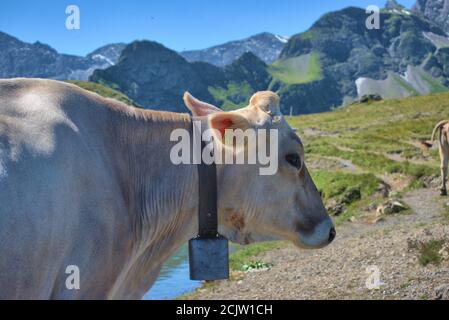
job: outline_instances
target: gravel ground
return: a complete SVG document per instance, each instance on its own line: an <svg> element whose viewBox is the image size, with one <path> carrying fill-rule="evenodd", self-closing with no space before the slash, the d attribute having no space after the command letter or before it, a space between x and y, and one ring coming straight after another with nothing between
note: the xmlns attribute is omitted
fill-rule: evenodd
<svg viewBox="0 0 449 320"><path fill-rule="evenodd" d="M337 237L333 244L324 249L316 251L299 250L289 245L282 249L261 254L257 259L274 264L271 269L235 274L232 281L221 281L217 285L198 290L192 297L196 299L436 299L437 293L449 289L449 261L445 260L438 266L431 264L424 267L418 262L419 250L410 244L437 239L449 239L449 226L443 223L442 214L444 206L449 199L438 197L436 190L422 189L413 191L404 196L403 201L409 205L413 212L406 215L402 214L391 216L374 224L369 224L358 221L347 223L337 228ZM374 281L376 270L379 271L379 282Z"/></svg>

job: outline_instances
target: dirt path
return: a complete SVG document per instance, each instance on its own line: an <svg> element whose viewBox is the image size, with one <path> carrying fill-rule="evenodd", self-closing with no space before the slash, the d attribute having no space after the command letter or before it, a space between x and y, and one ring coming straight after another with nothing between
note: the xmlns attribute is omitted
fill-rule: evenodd
<svg viewBox="0 0 449 320"><path fill-rule="evenodd" d="M431 264L424 267L418 261L419 251L414 245L419 242L426 243L430 240L439 239L449 239L449 226L443 223L442 212L449 198L438 198L436 190L422 189L407 193L403 199L412 209L412 214L391 216L373 225L355 222L345 224L337 228L337 240L327 248L317 251L299 250L289 245L282 249L265 253L255 259L273 263L272 269L236 274L242 280L224 281L213 287L200 290L194 297L200 299L431 299L435 297L436 288L444 284L449 285L449 261L445 260L438 266ZM377 281L369 281L375 278L376 270L379 271L381 287L368 289L366 282L374 285Z"/></svg>

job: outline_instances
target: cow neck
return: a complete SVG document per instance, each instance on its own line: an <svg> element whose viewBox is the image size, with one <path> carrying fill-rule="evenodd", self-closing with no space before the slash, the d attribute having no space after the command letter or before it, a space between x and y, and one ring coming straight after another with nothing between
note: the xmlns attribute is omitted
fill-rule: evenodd
<svg viewBox="0 0 449 320"><path fill-rule="evenodd" d="M192 221L198 206L197 193L191 183L196 183L197 177L195 167L187 165L176 166L170 163L170 150L172 146L170 142L170 134L176 129L183 129L190 130L191 118L186 114L179 114L166 112L148 111L146 111L126 119L124 137L120 139L121 146L121 157L125 159L120 169L125 182L123 192L132 220L134 240L139 247L146 247L158 244L160 248L170 252L173 245L177 246L179 241L186 241L197 232L197 227Z"/></svg>
<svg viewBox="0 0 449 320"><path fill-rule="evenodd" d="M129 259L125 265L116 286L112 291L114 295L119 296L127 292L146 292L154 281L162 266L177 250L191 238L197 235L198 229L198 191L195 187L198 182L197 169L195 165L175 165L170 162L170 150L174 143L170 141L170 134L176 129L182 129L191 130L191 117L186 114L167 113L139 110L134 114L124 116L118 127L114 125L115 134L119 131L117 138L111 147L115 152L117 170L124 200L128 209L129 223L129 228L128 232L130 244Z"/></svg>

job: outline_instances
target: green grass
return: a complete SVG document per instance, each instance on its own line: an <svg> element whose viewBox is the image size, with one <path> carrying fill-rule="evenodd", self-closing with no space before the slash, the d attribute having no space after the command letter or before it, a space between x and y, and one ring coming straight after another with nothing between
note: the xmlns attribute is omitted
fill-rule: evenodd
<svg viewBox="0 0 449 320"><path fill-rule="evenodd" d="M290 85L307 83L318 80L322 78L322 69L320 63L318 54L313 53L305 55L276 61L271 65L269 66L268 71L274 78Z"/></svg>
<svg viewBox="0 0 449 320"><path fill-rule="evenodd" d="M427 73L420 69L418 71L419 74L422 78L424 80L427 82L432 93L437 93L444 92L448 91L448 88L443 85L437 80L432 77Z"/></svg>
<svg viewBox="0 0 449 320"><path fill-rule="evenodd" d="M446 201L442 203L443 207L442 214L443 222L445 224L449 224L449 206Z"/></svg>
<svg viewBox="0 0 449 320"><path fill-rule="evenodd" d="M217 100L222 102L221 108L225 111L229 111L241 108L247 105L251 96L253 92L249 84L245 82L243 83L238 83L232 82L227 85L227 88L217 87L209 87L208 90L211 95ZM245 97L241 103L235 103L235 97Z"/></svg>
<svg viewBox="0 0 449 320"><path fill-rule="evenodd" d="M365 170L381 174L390 173L388 174L399 173L408 175L414 178L418 179L424 176L429 176L435 173L436 168L427 165L415 164L407 161L401 162L392 160L383 155L365 150L359 150L349 151L340 149L333 144L327 143L319 143L315 142L314 144L306 145L306 153L324 156L335 156L349 160L355 165Z"/></svg>
<svg viewBox="0 0 449 320"><path fill-rule="evenodd" d="M175 298L175 300L195 300L197 299L198 291L201 290L210 290L217 286L218 282L216 281L206 281L201 284L201 287L192 292L188 292Z"/></svg>
<svg viewBox="0 0 449 320"><path fill-rule="evenodd" d="M350 161L356 169L351 171L340 169L328 169L310 170L318 189L322 190L326 202L332 199L336 199L349 188L360 187L362 196L360 200L346 206L345 211L336 219L343 221L360 214L367 205L376 201L376 195L375 191L381 179L390 175L400 175L404 181L410 181L404 191L423 187L423 178L429 176L439 176L439 156L436 149L425 152L418 146L420 141L429 139L434 125L442 119L449 118L449 92L422 96L416 96L400 100L386 100L361 104L354 104L331 112L286 118L292 127L296 127L305 147L306 162L322 158L339 158ZM307 134L306 130L315 129L315 134Z"/></svg>
<svg viewBox="0 0 449 320"><path fill-rule="evenodd" d="M413 97L402 100L389 100L365 104L357 104L331 112L320 114L288 118L291 125L299 130L300 136L303 129L310 128L315 128L326 134L334 134L334 136L302 136L305 143L307 151L311 154L331 155L336 153L340 156L359 163L371 165L370 161L379 164L373 171L380 173L379 169L385 168L385 165L392 164L397 161L389 161L383 153L395 153L407 158L422 157L422 151L415 144L420 141L429 139L434 125L443 118L449 117L449 94L443 93L419 97ZM437 165L437 153L432 151L431 155L434 161L430 161L428 166L434 169ZM370 158L367 160L357 160L356 158ZM376 153L380 157L375 157Z"/></svg>
<svg viewBox="0 0 449 320"><path fill-rule="evenodd" d="M325 199L331 198L343 194L347 190L354 187L360 187L362 195L368 196L373 194L381 181L373 174L355 174L333 171L320 170L312 172L312 177L318 188L322 193Z"/></svg>
<svg viewBox="0 0 449 320"><path fill-rule="evenodd" d="M315 33L313 29L310 29L300 34L300 38L303 40L311 40L315 37Z"/></svg>
<svg viewBox="0 0 449 320"><path fill-rule="evenodd" d="M237 271L241 271L244 265L247 265L253 262L255 257L265 252L273 250L282 248L286 244L283 242L276 241L274 242L270 242L256 243L243 247L230 255L229 263L231 270Z"/></svg>
<svg viewBox="0 0 449 320"><path fill-rule="evenodd" d="M439 265L442 259L442 258L439 253L439 252L444 244L444 240L431 240L423 245L420 250L419 261L421 265L425 266L429 264Z"/></svg>
<svg viewBox="0 0 449 320"><path fill-rule="evenodd" d="M95 82L71 80L66 82L79 86L84 89L98 94L102 96L107 98L111 98L132 106L140 107L140 106L124 94L116 90L101 84L96 83Z"/></svg>
<svg viewBox="0 0 449 320"><path fill-rule="evenodd" d="M273 265L274 264L264 262L259 260L260 261L252 261L248 263L245 263L241 268L242 271L247 271L263 269L268 269L272 267Z"/></svg>
<svg viewBox="0 0 449 320"><path fill-rule="evenodd" d="M395 74L392 74L393 79L403 88L411 94L416 96L419 95L419 92L417 91L408 83L402 78L399 76Z"/></svg>

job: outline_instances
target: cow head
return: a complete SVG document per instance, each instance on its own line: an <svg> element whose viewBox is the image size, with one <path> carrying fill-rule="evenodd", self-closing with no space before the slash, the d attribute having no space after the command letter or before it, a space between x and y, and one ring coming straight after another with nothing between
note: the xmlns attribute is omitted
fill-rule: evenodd
<svg viewBox="0 0 449 320"><path fill-rule="evenodd" d="M278 134L277 171L271 175L260 175L260 164L231 165L223 164L217 166L218 188L219 231L230 240L242 244L265 240L282 239L290 240L296 245L303 248L320 248L330 243L335 238L335 230L332 222L325 209L318 191L304 163L304 149L300 139L281 115L279 104L279 98L275 93L266 91L254 94L247 107L231 112L224 112L216 107L198 100L187 93L183 96L185 103L195 116L207 116L209 128L222 132L226 129L276 129ZM226 144L220 139L214 139L219 144Z"/></svg>

